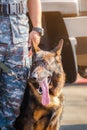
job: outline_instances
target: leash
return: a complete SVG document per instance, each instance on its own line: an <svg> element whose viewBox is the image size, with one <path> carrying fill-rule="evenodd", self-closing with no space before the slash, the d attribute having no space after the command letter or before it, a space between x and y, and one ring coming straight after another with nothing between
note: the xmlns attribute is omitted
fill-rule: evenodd
<svg viewBox="0 0 87 130"><path fill-rule="evenodd" d="M14 76L18 79L20 79L20 77L12 70L5 64L1 61L0 62L0 73L1 75L2 71L6 73L10 76ZM32 52L34 53L34 57L35 56L38 49L38 47L33 41L32 46ZM33 58L33 57L32 56L32 58Z"/></svg>
<svg viewBox="0 0 87 130"><path fill-rule="evenodd" d="M5 64L1 61L0 62L0 75L3 70L6 74L7 73L9 76L14 76L18 79L20 79L14 71L12 70ZM32 52L34 53L34 57L35 57L37 50L38 52L39 47L33 42L32 47ZM33 58L33 57L32 56L32 58Z"/></svg>
<svg viewBox="0 0 87 130"><path fill-rule="evenodd" d="M1 61L0 62L0 70L1 72L1 68L4 72L9 73L10 72L8 67Z"/></svg>
<svg viewBox="0 0 87 130"><path fill-rule="evenodd" d="M18 79L19 79L17 75L15 74L13 70L12 70L6 65L1 61L0 62L0 72L1 74L2 70L10 76L14 76Z"/></svg>

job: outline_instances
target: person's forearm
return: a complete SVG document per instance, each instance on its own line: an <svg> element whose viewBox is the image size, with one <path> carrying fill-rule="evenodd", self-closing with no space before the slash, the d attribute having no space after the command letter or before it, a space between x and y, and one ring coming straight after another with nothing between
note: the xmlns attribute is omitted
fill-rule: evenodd
<svg viewBox="0 0 87 130"><path fill-rule="evenodd" d="M29 16L31 20L33 27L42 27L42 23L41 18L42 14L41 5L41 1L39 0L28 0L28 4Z"/></svg>

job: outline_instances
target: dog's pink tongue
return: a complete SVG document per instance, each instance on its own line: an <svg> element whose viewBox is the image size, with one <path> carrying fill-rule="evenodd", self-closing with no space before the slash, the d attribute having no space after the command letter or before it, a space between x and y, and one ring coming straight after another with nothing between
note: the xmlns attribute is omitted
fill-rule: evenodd
<svg viewBox="0 0 87 130"><path fill-rule="evenodd" d="M42 104L44 105L48 105L50 101L49 91L49 87L47 82L47 78L43 80L44 81L39 82L39 84L42 89Z"/></svg>

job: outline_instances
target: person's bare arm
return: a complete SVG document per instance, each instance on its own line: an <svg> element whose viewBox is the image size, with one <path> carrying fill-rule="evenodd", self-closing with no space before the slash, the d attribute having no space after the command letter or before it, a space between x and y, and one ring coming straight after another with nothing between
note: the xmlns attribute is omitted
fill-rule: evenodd
<svg viewBox="0 0 87 130"><path fill-rule="evenodd" d="M28 0L28 6L29 16L31 20L33 27L40 27L41 29L42 25L42 15L41 2L40 0ZM36 31L31 31L29 39L30 44L32 40L33 41L37 44L39 44L40 40L40 36L38 32Z"/></svg>
<svg viewBox="0 0 87 130"><path fill-rule="evenodd" d="M29 15L32 22L33 27L41 27L42 26L41 21L42 10L41 9L41 1L39 0L28 0L28 5Z"/></svg>

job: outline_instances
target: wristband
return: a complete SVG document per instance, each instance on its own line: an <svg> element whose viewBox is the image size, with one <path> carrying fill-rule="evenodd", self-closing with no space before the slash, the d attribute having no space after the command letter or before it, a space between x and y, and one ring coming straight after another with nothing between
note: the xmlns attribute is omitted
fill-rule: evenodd
<svg viewBox="0 0 87 130"><path fill-rule="evenodd" d="M44 34L44 29L39 27L33 27L33 29L31 30L38 32L40 36L43 36Z"/></svg>

